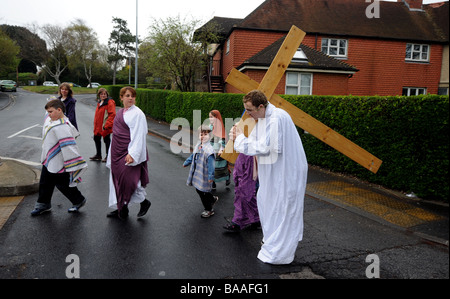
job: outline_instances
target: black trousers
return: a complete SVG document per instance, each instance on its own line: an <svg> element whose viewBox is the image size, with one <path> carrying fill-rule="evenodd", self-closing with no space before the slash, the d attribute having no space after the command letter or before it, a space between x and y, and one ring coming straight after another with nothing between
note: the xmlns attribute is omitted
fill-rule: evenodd
<svg viewBox="0 0 450 299"><path fill-rule="evenodd" d="M205 210L210 211L212 210L212 207L214 202L214 198L212 193L210 192L204 192L197 189L196 190L200 197Z"/></svg>
<svg viewBox="0 0 450 299"><path fill-rule="evenodd" d="M98 156L102 156L101 151L101 142L102 136L100 135L95 135L94 138L94 140L96 148L96 155ZM111 139L110 135L106 135L108 136L103 137L106 149L106 155L108 155L109 147L110 147Z"/></svg>
<svg viewBox="0 0 450 299"><path fill-rule="evenodd" d="M70 173L64 173L58 174L50 173L44 165L42 169L39 186L39 197L37 201L39 204L43 204L50 207L51 200L55 186L65 196L71 201L73 205L77 205L81 203L85 198L78 189L77 187L69 187L70 179Z"/></svg>

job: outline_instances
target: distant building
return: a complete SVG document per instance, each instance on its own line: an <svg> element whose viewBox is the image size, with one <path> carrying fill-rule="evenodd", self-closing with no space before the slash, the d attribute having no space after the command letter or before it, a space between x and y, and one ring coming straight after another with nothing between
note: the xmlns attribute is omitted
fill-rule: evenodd
<svg viewBox="0 0 450 299"><path fill-rule="evenodd" d="M240 91L223 83L232 68L236 68L260 83L291 26L295 25L307 33L297 53L276 90L276 94L349 95L393 95L448 94L449 82L448 74L449 68L449 2L445 2L426 5L422 5L422 0L401 0L397 2L354 0L267 0L244 19L236 19L216 17L209 21L217 24L220 29L221 41L213 48L210 67L211 91L236 93Z"/></svg>

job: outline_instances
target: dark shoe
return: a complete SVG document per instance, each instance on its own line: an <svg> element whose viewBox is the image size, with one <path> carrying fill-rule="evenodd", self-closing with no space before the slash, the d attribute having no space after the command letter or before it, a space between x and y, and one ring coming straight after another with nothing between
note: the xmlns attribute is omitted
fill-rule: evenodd
<svg viewBox="0 0 450 299"><path fill-rule="evenodd" d="M107 156L101 161L104 163L108 162L107 161L108 156Z"/></svg>
<svg viewBox="0 0 450 299"><path fill-rule="evenodd" d="M114 211L108 213L107 216L107 217L112 218L118 218L119 214L118 210L114 210Z"/></svg>
<svg viewBox="0 0 450 299"><path fill-rule="evenodd" d="M214 181L212 184L212 191L216 191L216 184Z"/></svg>
<svg viewBox="0 0 450 299"><path fill-rule="evenodd" d="M240 232L240 230L241 230L239 225L235 223L231 222L226 225L222 227L228 231L233 232Z"/></svg>
<svg viewBox="0 0 450 299"><path fill-rule="evenodd" d="M261 225L259 221L254 223L253 223L247 226L246 229L254 230L261 229Z"/></svg>
<svg viewBox="0 0 450 299"><path fill-rule="evenodd" d="M80 203L81 204L75 205L68 210L69 213L74 213L78 212L80 208L84 206L86 202L86 199L85 199Z"/></svg>
<svg viewBox="0 0 450 299"><path fill-rule="evenodd" d="M118 217L122 220L124 220L128 218L129 210L127 206L128 205L124 205L120 211L119 210Z"/></svg>
<svg viewBox="0 0 450 299"><path fill-rule="evenodd" d="M140 210L138 214L137 213L137 217L141 217L145 216L151 205L151 202L149 200L145 199L144 201L140 203Z"/></svg>
<svg viewBox="0 0 450 299"><path fill-rule="evenodd" d="M101 161L102 159L102 157L97 155L94 156L89 158L91 159L89 160L96 161Z"/></svg>
<svg viewBox="0 0 450 299"><path fill-rule="evenodd" d="M38 216L51 211L51 207L49 208L36 208L31 212L31 216Z"/></svg>

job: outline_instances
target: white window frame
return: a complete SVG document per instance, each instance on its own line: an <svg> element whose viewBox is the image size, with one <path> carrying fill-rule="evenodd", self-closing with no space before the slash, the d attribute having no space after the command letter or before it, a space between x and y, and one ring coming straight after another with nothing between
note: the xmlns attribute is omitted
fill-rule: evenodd
<svg viewBox="0 0 450 299"><path fill-rule="evenodd" d="M426 95L427 93L427 88L421 87L403 87L402 91L402 95L405 96L409 96ZM420 89L423 92L421 93L420 94ZM414 94L410 94L413 92L414 92ZM406 95L405 93L406 90Z"/></svg>
<svg viewBox="0 0 450 299"><path fill-rule="evenodd" d="M231 44L230 39L229 37L226 42L226 53L227 55L230 51L230 42Z"/></svg>
<svg viewBox="0 0 450 299"><path fill-rule="evenodd" d="M292 95L312 95L313 78L313 74L311 73L297 72L286 72L286 79L285 94L288 95L288 94ZM302 75L309 75L310 77L310 84L309 86L302 86ZM294 84L289 84L288 76L289 77L293 75L297 75L297 82ZM288 93L288 88L296 88L296 94ZM306 88L306 87L310 87L309 88L308 94L303 93L303 94L300 92Z"/></svg>
<svg viewBox="0 0 450 299"><path fill-rule="evenodd" d="M347 39L327 38L322 38L321 49L322 52L327 55L332 57L339 58L347 58L348 54L348 41ZM334 55L333 50L337 50L335 54Z"/></svg>
<svg viewBox="0 0 450 299"><path fill-rule="evenodd" d="M407 43L406 45L405 58L406 61L415 62L429 62L430 56L430 52L431 48L430 45L426 44L419 44Z"/></svg>

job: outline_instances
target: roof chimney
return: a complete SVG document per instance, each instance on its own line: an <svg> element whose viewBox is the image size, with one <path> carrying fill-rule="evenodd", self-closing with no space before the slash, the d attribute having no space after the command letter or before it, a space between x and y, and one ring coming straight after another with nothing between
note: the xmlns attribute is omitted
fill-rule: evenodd
<svg viewBox="0 0 450 299"><path fill-rule="evenodd" d="M397 2L404 2L409 9L412 10L422 10L423 0L397 0Z"/></svg>

